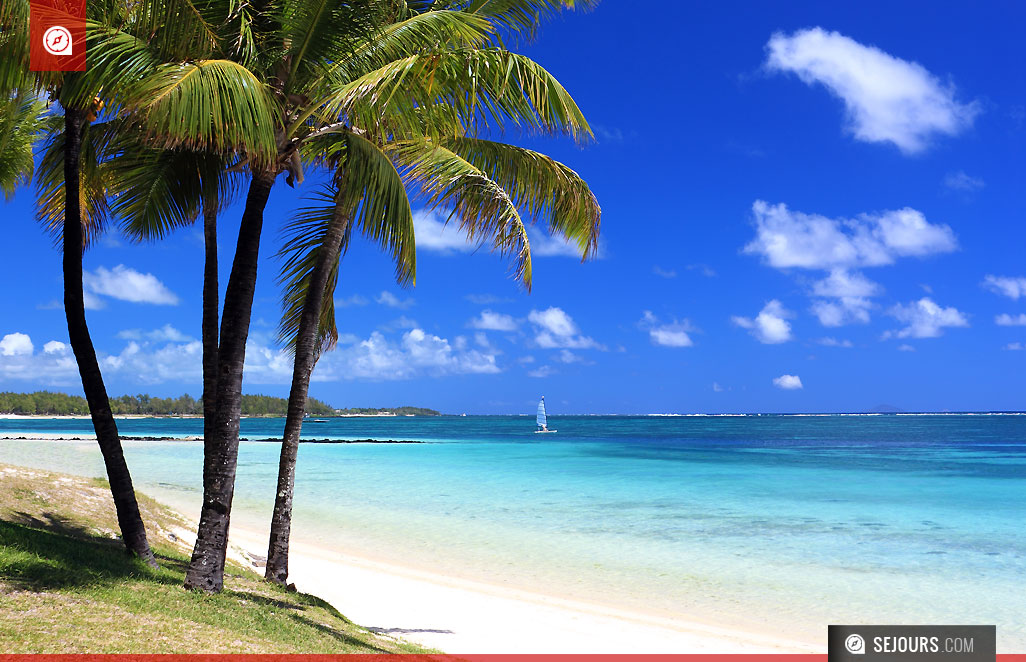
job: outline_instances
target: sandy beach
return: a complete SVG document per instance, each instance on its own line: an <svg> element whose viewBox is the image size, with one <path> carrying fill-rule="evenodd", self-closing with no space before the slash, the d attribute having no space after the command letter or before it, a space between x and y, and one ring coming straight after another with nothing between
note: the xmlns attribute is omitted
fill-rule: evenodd
<svg viewBox="0 0 1026 662"><path fill-rule="evenodd" d="M516 588L449 577L354 556L342 550L330 550L294 540L290 557L290 578L299 590L324 598L352 620L379 633L392 635L451 653L760 653L825 652L825 646L714 627L681 619L675 620L520 590ZM248 553L266 548L266 534L232 525L231 542Z"/></svg>
<svg viewBox="0 0 1026 662"><path fill-rule="evenodd" d="M322 546L305 540L294 532L290 560L290 579L299 590L325 599L352 621L375 631L450 653L754 653L825 652L823 644L784 639L767 632L749 632L706 624L683 614L677 619L527 590L515 585L513 577L496 575L494 582L481 582L377 560L343 548ZM239 512L233 519L231 531L232 558L262 573L261 560L266 553L267 529L252 516ZM147 491L192 522L198 495L156 489ZM89 440L90 435L31 434L31 438L61 444L76 444ZM191 550L196 526L174 530L176 541L186 551ZM2 435L6 438L25 438L23 433Z"/></svg>

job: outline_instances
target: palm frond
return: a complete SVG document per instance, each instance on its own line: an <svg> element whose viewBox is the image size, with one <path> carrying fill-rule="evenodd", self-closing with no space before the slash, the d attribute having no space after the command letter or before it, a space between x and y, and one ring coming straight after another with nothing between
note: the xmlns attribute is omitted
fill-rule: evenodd
<svg viewBox="0 0 1026 662"><path fill-rule="evenodd" d="M283 246L277 255L283 262L278 282L283 286L282 302L283 312L279 327L279 337L289 351L294 352L303 313L311 284L311 277L324 252L330 248L327 244L331 224L344 224L338 251L339 259L332 264L318 328L318 352L328 351L337 341L337 329L334 317L333 293L338 279L339 262L348 249L353 225L349 222L351 205L342 198L338 189L326 185L307 197L314 204L298 209L283 230Z"/></svg>
<svg viewBox="0 0 1026 662"><path fill-rule="evenodd" d="M12 95L0 97L0 190L9 201L17 188L31 182L34 169L34 148L44 124L43 120L44 104L38 97L29 93L20 92Z"/></svg>
<svg viewBox="0 0 1026 662"><path fill-rule="evenodd" d="M131 85L125 94L125 108L139 117L139 124L145 127L149 138L165 148L184 148L216 152L245 151L252 161L271 161L276 155L275 129L277 116L271 96L265 86L245 67L227 60L207 60L190 63L162 65L152 74Z"/></svg>
<svg viewBox="0 0 1026 662"><path fill-rule="evenodd" d="M502 131L509 124L528 131L564 132L582 141L591 137L591 131L583 114L565 88L545 69L527 57L498 48L427 51L398 60L336 88L323 102L322 119L346 117L352 125L365 128L386 125L400 135L414 135L421 129L418 108L433 105L449 106L459 124L472 128L480 123Z"/></svg>
<svg viewBox="0 0 1026 662"><path fill-rule="evenodd" d="M110 153L110 144L117 132L119 127L109 121L83 125L80 159L80 202L83 231L83 248L92 245L104 231L111 216L108 202L109 168L106 155ZM53 238L56 246L60 246L64 220L65 202L64 175L64 156L65 134L63 130L51 133L43 148L36 174L37 199L36 218Z"/></svg>
<svg viewBox="0 0 1026 662"><path fill-rule="evenodd" d="M395 264L397 283L406 284L414 282L416 269L415 235L411 209L403 181L386 153L369 141L352 132L341 131L331 135L332 143L327 150L338 171L334 185L325 187L313 195L314 205L302 209L288 224L279 256L283 261L280 280L283 286L283 317L279 327L279 336L288 347L294 347L313 271L318 263L330 237L337 235L339 224L344 224L338 258L330 265L331 271L323 302L318 334L319 345L323 351L333 346L337 339L332 295L338 279L338 264L347 249L352 232L356 229L389 252Z"/></svg>
<svg viewBox="0 0 1026 662"><path fill-rule="evenodd" d="M584 260L597 254L601 215L601 209L596 198L584 180L572 169L539 152L504 143L468 137L461 137L446 142L447 147L483 171L507 193L518 207L526 209L534 222L545 219L549 232L558 234L577 246Z"/></svg>
<svg viewBox="0 0 1026 662"><path fill-rule="evenodd" d="M448 9L457 9L469 13L486 17L510 35L529 39L534 38L540 23L553 17L563 11L576 9L589 10L598 5L598 0L457 0L448 4Z"/></svg>
<svg viewBox="0 0 1026 662"><path fill-rule="evenodd" d="M221 210L229 205L239 177L228 171L226 159L216 154L194 152L182 150L154 150L134 141L119 141L117 157L110 160L108 167L112 213L119 218L122 233L136 241L151 241L161 239L176 228L193 223L201 210L204 200L217 200Z"/></svg>
<svg viewBox="0 0 1026 662"><path fill-rule="evenodd" d="M430 206L448 208L459 221L459 230L466 235L468 242L475 243L490 240L493 250L512 258L513 275L529 292L532 285L532 259L527 229L511 196L483 170L453 151L427 141L411 140L395 144L390 151L403 170L404 176L421 187L422 193Z"/></svg>

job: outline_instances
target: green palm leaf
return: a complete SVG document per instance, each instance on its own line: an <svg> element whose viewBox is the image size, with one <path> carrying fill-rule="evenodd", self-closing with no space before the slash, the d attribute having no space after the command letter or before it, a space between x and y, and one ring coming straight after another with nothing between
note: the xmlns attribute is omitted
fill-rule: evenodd
<svg viewBox="0 0 1026 662"><path fill-rule="evenodd" d="M162 65L151 75L131 85L125 94L125 109L138 115L138 123L144 127L150 140L165 148L183 148L222 152L244 150L252 161L271 162L277 155L275 131L277 113L268 90L250 71L241 65L227 60L207 60L190 63Z"/></svg>
<svg viewBox="0 0 1026 662"><path fill-rule="evenodd" d="M504 256L512 256L514 278L521 281L529 292L532 284L532 260L527 229L511 196L483 170L449 149L426 141L405 141L392 147L391 152L403 169L405 176L421 187L423 195L432 207L446 207L452 209L452 216L458 217L460 231L466 235L468 242L475 243L490 239L492 248Z"/></svg>
<svg viewBox="0 0 1026 662"><path fill-rule="evenodd" d="M45 107L41 100L32 94L17 93L9 96L0 97L0 190L9 201L17 188L31 182L34 169L33 149L43 127L42 115Z"/></svg>
<svg viewBox="0 0 1026 662"><path fill-rule="evenodd" d="M526 208L535 222L545 218L550 233L559 234L578 247L583 259L594 257L597 251L601 216L601 210L597 200L584 180L573 170L543 154L524 148L499 142L472 138L456 138L445 143L450 149L483 171L507 193L518 207Z"/></svg>

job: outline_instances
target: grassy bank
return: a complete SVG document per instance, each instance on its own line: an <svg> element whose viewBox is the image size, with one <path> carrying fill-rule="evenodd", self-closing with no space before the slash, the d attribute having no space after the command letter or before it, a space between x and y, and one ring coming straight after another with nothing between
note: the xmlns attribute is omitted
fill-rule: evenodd
<svg viewBox="0 0 1026 662"><path fill-rule="evenodd" d="M348 621L329 604L313 596L287 591L263 582L258 574L237 564L229 566L223 593L211 596L187 592L181 589L189 551L172 532L188 523L158 503L140 494L142 512L161 568L156 571L126 556L123 546L115 539L116 519L106 482L0 464L0 653L335 653L426 652L418 647L383 638Z"/></svg>

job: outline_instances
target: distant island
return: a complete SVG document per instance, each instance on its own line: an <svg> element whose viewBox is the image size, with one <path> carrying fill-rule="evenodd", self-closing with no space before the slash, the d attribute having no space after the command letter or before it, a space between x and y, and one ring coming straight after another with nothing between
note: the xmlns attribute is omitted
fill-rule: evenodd
<svg viewBox="0 0 1026 662"><path fill-rule="evenodd" d="M407 406L402 406L391 408L348 408L335 410L335 414L341 416L436 416L441 415L439 411L427 408Z"/></svg>
<svg viewBox="0 0 1026 662"><path fill-rule="evenodd" d="M0 414L54 416L89 415L89 407L84 397L49 391L39 391L31 393L0 392ZM115 416L135 415L150 416L201 416L203 412L202 399L197 399L187 394L174 398L163 398L140 394L119 396L110 399L111 409ZM439 415L438 411L424 408L404 406L392 408L359 408L337 409L322 401L308 397L306 410L309 415L319 417L342 416L418 416ZM242 415L249 416L281 417L287 414L287 399L264 395L242 395Z"/></svg>

